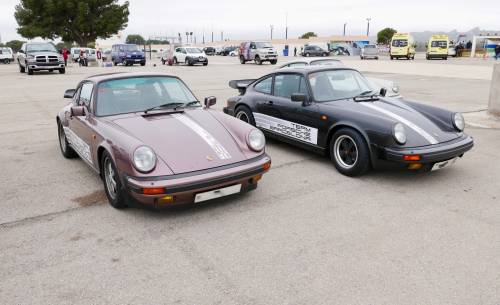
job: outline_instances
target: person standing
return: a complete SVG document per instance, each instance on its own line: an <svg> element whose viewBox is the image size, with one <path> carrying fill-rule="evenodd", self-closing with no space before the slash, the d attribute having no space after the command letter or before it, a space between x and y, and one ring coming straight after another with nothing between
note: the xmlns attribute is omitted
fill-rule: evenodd
<svg viewBox="0 0 500 305"><path fill-rule="evenodd" d="M297 47L294 47L294 57L298 56L297 55Z"/></svg>
<svg viewBox="0 0 500 305"><path fill-rule="evenodd" d="M62 53L62 54L64 61L65 67L67 67L67 61L69 56L68 52L69 53L67 48L63 48Z"/></svg>
<svg viewBox="0 0 500 305"><path fill-rule="evenodd" d="M495 48L495 58L497 61L500 57L500 44L497 44Z"/></svg>

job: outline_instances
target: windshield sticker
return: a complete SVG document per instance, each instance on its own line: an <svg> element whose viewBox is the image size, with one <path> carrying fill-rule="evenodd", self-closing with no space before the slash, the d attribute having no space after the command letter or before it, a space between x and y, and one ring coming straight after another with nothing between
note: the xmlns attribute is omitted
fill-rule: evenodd
<svg viewBox="0 0 500 305"><path fill-rule="evenodd" d="M260 113L253 113L257 127L261 128L293 138L316 145L317 145L318 129L288 121L277 118Z"/></svg>

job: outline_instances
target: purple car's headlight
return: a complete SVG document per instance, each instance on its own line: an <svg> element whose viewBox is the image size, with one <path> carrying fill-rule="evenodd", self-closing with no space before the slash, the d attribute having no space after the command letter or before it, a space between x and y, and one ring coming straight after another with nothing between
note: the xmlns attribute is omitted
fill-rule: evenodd
<svg viewBox="0 0 500 305"><path fill-rule="evenodd" d="M139 171L145 173L152 171L155 168L157 159L156 155L152 149L146 146L140 146L134 151L133 156L133 163L135 168Z"/></svg>
<svg viewBox="0 0 500 305"><path fill-rule="evenodd" d="M266 143L264 134L259 130L257 129L252 129L248 135L247 138L247 143L249 147L253 150L258 152L263 150L265 146Z"/></svg>

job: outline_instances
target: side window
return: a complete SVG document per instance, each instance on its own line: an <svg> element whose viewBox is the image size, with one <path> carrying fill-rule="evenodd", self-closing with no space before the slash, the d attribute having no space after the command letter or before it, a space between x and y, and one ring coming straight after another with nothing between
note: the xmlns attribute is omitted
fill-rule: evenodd
<svg viewBox="0 0 500 305"><path fill-rule="evenodd" d="M75 106L78 106L78 102L81 90L81 87L79 87L76 91L74 95L72 100L72 104Z"/></svg>
<svg viewBox="0 0 500 305"><path fill-rule="evenodd" d="M177 53L181 52L181 48L177 48L176 47L175 52L179 52Z"/></svg>
<svg viewBox="0 0 500 305"><path fill-rule="evenodd" d="M274 77L270 76L262 80L255 85L254 88L257 91L266 94L271 94L272 88L272 80L273 78Z"/></svg>
<svg viewBox="0 0 500 305"><path fill-rule="evenodd" d="M250 45L250 49L256 49L256 46L254 42L253 41Z"/></svg>
<svg viewBox="0 0 500 305"><path fill-rule="evenodd" d="M92 83L84 83L81 88L78 105L79 104L81 106L85 106L90 109L90 102L92 97L93 85Z"/></svg>
<svg viewBox="0 0 500 305"><path fill-rule="evenodd" d="M282 74L275 77L274 88L274 95L277 96L286 98L290 99L292 94L297 93L308 93L302 76L295 74Z"/></svg>

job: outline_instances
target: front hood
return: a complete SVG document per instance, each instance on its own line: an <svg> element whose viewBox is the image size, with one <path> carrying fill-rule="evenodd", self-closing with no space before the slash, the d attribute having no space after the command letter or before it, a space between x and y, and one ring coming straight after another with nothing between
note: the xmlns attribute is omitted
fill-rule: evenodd
<svg viewBox="0 0 500 305"><path fill-rule="evenodd" d="M407 142L404 147L418 147L432 145L450 141L459 137L461 133L457 132L452 132L441 129L438 125L429 118L402 101L398 99L389 98L385 98L377 101L365 102L344 101L351 105L353 110L369 114L375 117L380 117L395 123L399 122L403 124L405 128L407 136Z"/></svg>
<svg viewBox="0 0 500 305"><path fill-rule="evenodd" d="M139 114L134 114L112 120L113 123L124 129L133 136L153 149L159 158L165 162L175 174L183 173L216 167L242 161L246 158L241 150L225 127L208 112L202 109L194 109L179 113L161 113L157 115L143 116Z"/></svg>

